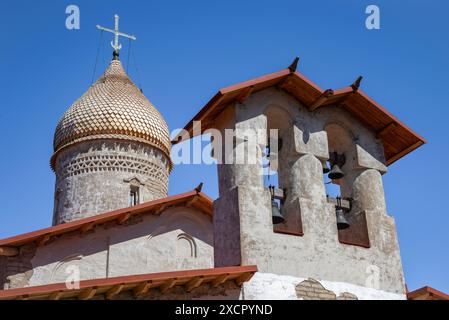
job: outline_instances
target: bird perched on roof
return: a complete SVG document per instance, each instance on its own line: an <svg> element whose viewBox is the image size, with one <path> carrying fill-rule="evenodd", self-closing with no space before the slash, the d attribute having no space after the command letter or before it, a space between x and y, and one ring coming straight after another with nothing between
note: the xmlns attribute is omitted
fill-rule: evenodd
<svg viewBox="0 0 449 320"><path fill-rule="evenodd" d="M203 185L203 182L201 182L194 190L198 193L200 193L202 189Z"/></svg>

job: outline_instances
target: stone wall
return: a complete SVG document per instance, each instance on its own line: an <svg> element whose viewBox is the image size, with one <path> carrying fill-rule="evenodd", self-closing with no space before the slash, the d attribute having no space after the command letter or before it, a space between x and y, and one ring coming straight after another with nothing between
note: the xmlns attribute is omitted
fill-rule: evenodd
<svg viewBox="0 0 449 320"><path fill-rule="evenodd" d="M6 257L0 257L0 288L5 289L28 286L29 281L33 274L33 267L31 261L35 254L36 250L36 246L33 244L29 244L21 247L20 250L20 254L16 256Z"/></svg>
<svg viewBox="0 0 449 320"><path fill-rule="evenodd" d="M2 273L4 279L0 278L0 287L13 288L64 282L79 271L80 280L181 270L209 268L213 267L213 237L211 217L193 208L175 207L166 210L159 215L143 214L130 219L124 225L119 225L115 222L107 223L83 234L78 231L66 234L59 238L51 239L46 245L27 250L23 247L19 256L0 259L0 277Z"/></svg>
<svg viewBox="0 0 449 320"><path fill-rule="evenodd" d="M309 278L309 279L303 281L296 285L295 289L297 297L304 300L337 300L336 294L332 291L326 289L317 281L313 279Z"/></svg>
<svg viewBox="0 0 449 320"><path fill-rule="evenodd" d="M145 202L160 198L166 197L168 189L169 161L163 153L157 149L140 143L117 140L96 140L79 143L62 150L58 155L55 167L56 175L54 215L53 224L58 224L130 206L130 192L132 188L138 189L139 204Z"/></svg>

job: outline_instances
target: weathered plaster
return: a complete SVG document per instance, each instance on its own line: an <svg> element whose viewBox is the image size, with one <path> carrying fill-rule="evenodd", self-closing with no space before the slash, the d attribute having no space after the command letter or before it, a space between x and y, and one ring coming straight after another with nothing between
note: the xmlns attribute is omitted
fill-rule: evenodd
<svg viewBox="0 0 449 320"><path fill-rule="evenodd" d="M56 175L54 215L53 224L58 224L130 206L130 194L131 186L136 186L136 181L139 188L139 202L142 203L167 196L168 185L169 165L167 157L160 151L155 148L140 143L108 139L102 139L79 143L62 150L57 159L55 167Z"/></svg>
<svg viewBox="0 0 449 320"><path fill-rule="evenodd" d="M99 227L85 234L76 233L67 235L51 241L46 245L37 248L25 272L13 273L10 277L9 288L18 287L40 285L51 283L65 282L73 270L67 266L79 268L81 280L128 275L213 267L213 238L212 223L210 217L192 208L176 207L165 210L159 216L148 214L135 221L131 221L124 225L110 224ZM9 264L9 269L14 266Z"/></svg>
<svg viewBox="0 0 449 320"><path fill-rule="evenodd" d="M264 131L272 121L268 118L274 114L266 111L275 108L282 109L291 117L291 121L282 121L286 127L279 128L285 141L280 152L279 165L279 185L285 189L288 204L298 200L302 219L304 236L297 236L274 233L271 218L271 203L269 191L263 188L260 163L248 165L218 165L220 197L215 201L214 210L216 266L224 266L228 264L256 264L260 272L304 278L325 279L330 282L351 284L363 287L371 277L372 269L378 270L378 290L403 295L405 291L402 267L393 219L387 215L381 176L385 171L383 149L376 135L344 110L336 106L328 106L311 113L295 99L283 91L271 88L252 95L242 104L236 104L234 117L227 116L226 124L236 129L243 128ZM350 214L356 214L358 210L366 210L367 220L371 247L367 248L339 243L334 205L327 204L321 162L328 158L328 151L345 152L347 160L343 168L347 174L342 182L342 196L354 198L354 208ZM227 234L228 243L223 240Z"/></svg>
<svg viewBox="0 0 449 320"><path fill-rule="evenodd" d="M32 267L31 260L34 256L36 251L36 246L33 244L29 244L21 247L20 251L19 249L20 254L16 256L4 257L0 257L0 288L7 289L17 287L22 287L28 284L29 280L32 276L34 271Z"/></svg>
<svg viewBox="0 0 449 320"><path fill-rule="evenodd" d="M165 210L160 216L148 214L131 219L123 225L108 223L84 234L74 233L62 236L13 259L1 259L0 274L8 287L20 287L66 281L68 266L79 267L81 279L88 279L147 273L237 265L257 265L259 271L241 290L229 284L227 289L202 287L188 294L178 287L164 295L153 289L142 299L203 298L279 299L315 298L348 299L405 299L405 288L394 219L387 214L382 179L386 169L382 146L375 133L338 106L325 106L311 113L287 93L271 88L252 95L243 103L231 106L222 113L217 121L221 133L228 127L244 135L247 129L262 130L256 140L238 140L235 149L227 150L224 145L220 146L222 160L238 155L241 145L254 151L249 156L250 164L218 164L219 197L214 203L213 227L209 217L191 208L178 207ZM165 196L168 182L168 163L158 150L132 143L117 141L94 141L73 146L62 151L56 163L57 178L56 187L55 224L128 206L130 184L141 186L141 202ZM339 243L334 205L327 203L322 171L322 161L328 159L330 150L346 154L345 177L340 182L342 196L353 198L351 215L365 211L370 243L370 249ZM271 215L271 200L269 191L263 186L261 156L266 143L266 129L278 128L284 144L279 154L279 186L285 189L286 199L284 205L294 212L300 212L304 236L274 233ZM79 167L79 160L98 157L106 162L91 167ZM119 156L127 158L124 170L115 170L121 166L114 162ZM154 170L141 170L137 168L143 163L153 166ZM127 292L117 298L132 298Z"/></svg>
<svg viewBox="0 0 449 320"><path fill-rule="evenodd" d="M259 272L254 275L250 281L243 284L243 288L244 298L248 300L294 300L303 299L300 295L298 298L298 286L306 282L310 282L311 279ZM358 300L406 300L405 294L397 294L364 286L360 286L349 283L323 280L311 280L316 284L312 287L308 288L304 286L305 291L320 293L313 299L332 299L332 295L337 299L347 299L350 294L356 296ZM324 295L324 291L327 291L327 295Z"/></svg>

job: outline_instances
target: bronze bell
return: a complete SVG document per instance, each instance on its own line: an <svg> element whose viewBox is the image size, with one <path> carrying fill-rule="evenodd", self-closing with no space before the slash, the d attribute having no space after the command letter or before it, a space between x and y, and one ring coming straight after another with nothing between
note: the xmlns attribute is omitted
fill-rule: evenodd
<svg viewBox="0 0 449 320"><path fill-rule="evenodd" d="M338 230L342 230L348 228L350 225L345 216L344 211L341 207L337 207L336 209L336 213L337 225Z"/></svg>
<svg viewBox="0 0 449 320"><path fill-rule="evenodd" d="M323 174L326 174L330 172L330 169L327 163L327 161L323 161L322 164L323 170Z"/></svg>
<svg viewBox="0 0 449 320"><path fill-rule="evenodd" d="M337 180L342 178L344 177L344 173L343 172L337 164L333 164L331 169L328 175L329 179L333 180Z"/></svg>
<svg viewBox="0 0 449 320"><path fill-rule="evenodd" d="M276 201L272 200L272 218L273 224L278 224L284 222L284 220L285 220L280 211L278 203Z"/></svg>

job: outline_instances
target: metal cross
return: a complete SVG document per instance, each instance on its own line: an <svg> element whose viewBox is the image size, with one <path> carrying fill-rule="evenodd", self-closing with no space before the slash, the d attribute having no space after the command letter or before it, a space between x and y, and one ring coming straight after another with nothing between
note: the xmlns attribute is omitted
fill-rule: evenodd
<svg viewBox="0 0 449 320"><path fill-rule="evenodd" d="M119 36L120 36L131 39L132 40L136 40L136 37L133 35L126 34L119 31L119 17L116 13L114 17L115 19L115 29L113 30L97 25L97 29L109 32L114 34L114 39L113 43L111 40L111 46L113 47L114 51L114 52L118 54L118 52L122 47L120 43L119 45Z"/></svg>

